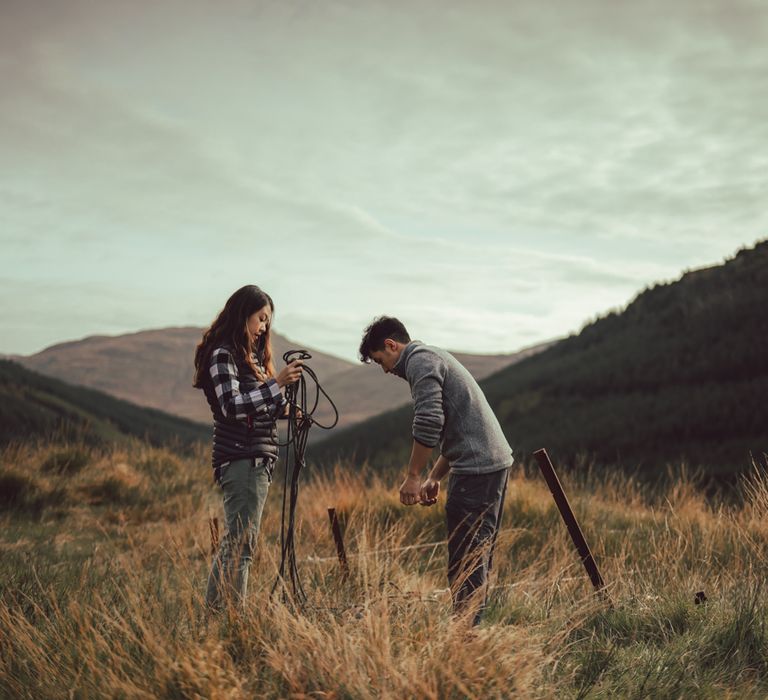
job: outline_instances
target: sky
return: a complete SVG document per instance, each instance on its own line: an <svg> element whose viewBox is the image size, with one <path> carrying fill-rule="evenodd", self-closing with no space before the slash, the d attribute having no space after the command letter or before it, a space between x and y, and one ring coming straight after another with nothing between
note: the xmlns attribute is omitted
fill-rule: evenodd
<svg viewBox="0 0 768 700"><path fill-rule="evenodd" d="M487 2L458 0L267 2L251 0L0 0L0 353L30 354L67 339L173 326L208 326L235 288L257 283L275 299L275 330L313 347L353 360L362 329L377 314L397 315L423 341L468 352L507 352L578 331L588 320L625 305L647 285L676 279L687 269L716 264L768 235L768 5L765 0L672 0L625 3L606 0Z"/></svg>

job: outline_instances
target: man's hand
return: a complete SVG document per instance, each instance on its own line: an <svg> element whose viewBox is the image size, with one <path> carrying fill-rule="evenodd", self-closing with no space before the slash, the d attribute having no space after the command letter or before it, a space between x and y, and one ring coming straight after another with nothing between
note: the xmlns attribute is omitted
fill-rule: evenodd
<svg viewBox="0 0 768 700"><path fill-rule="evenodd" d="M440 482L430 476L422 484L420 490L420 504L423 506L429 506L434 505L437 501L440 486Z"/></svg>
<svg viewBox="0 0 768 700"><path fill-rule="evenodd" d="M400 500L402 504L410 506L419 502L420 498L420 476L409 474L400 487Z"/></svg>

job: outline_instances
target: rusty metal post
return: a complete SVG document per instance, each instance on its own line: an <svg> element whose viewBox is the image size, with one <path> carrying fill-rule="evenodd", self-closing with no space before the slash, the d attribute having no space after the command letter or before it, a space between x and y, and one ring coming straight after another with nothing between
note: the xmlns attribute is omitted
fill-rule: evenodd
<svg viewBox="0 0 768 700"><path fill-rule="evenodd" d="M211 555L215 556L218 548L219 542L219 522L217 517L212 517L214 518L209 518L209 525L211 544Z"/></svg>
<svg viewBox="0 0 768 700"><path fill-rule="evenodd" d="M605 584L596 563L565 493L546 450L542 448L534 453L541 472L545 479L578 553L596 591L605 596Z"/></svg>
<svg viewBox="0 0 768 700"><path fill-rule="evenodd" d="M333 537L336 545L338 558L342 572L342 580L346 580L349 574L349 569L344 544L338 519L335 508L328 507L328 514Z"/></svg>

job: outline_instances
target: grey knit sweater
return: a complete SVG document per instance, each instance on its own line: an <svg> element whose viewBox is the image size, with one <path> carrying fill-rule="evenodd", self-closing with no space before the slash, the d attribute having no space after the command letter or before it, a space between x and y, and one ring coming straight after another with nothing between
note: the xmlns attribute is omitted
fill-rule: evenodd
<svg viewBox="0 0 768 700"><path fill-rule="evenodd" d="M447 459L452 472L466 474L485 474L510 466L513 461L512 452L497 419L478 384L468 371L447 351L414 340L405 347L392 372L408 381L414 402L413 438L420 443L429 447L440 445L441 454Z"/></svg>

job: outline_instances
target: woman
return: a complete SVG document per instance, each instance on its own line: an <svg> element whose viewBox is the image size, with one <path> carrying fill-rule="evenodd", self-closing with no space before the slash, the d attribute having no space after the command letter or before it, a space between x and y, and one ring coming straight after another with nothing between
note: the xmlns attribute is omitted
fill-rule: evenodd
<svg viewBox="0 0 768 700"><path fill-rule="evenodd" d="M227 532L222 539L212 565L208 580L206 602L211 608L220 609L226 596L231 595L242 605L245 599L249 568L274 465L278 456L276 419L288 408L280 389L300 379L302 361L294 361L275 376L270 336L274 305L272 299L256 285L246 285L232 294L211 327L205 332L195 354L195 387L203 390L212 411L214 424L212 459L215 480L222 488Z"/></svg>

